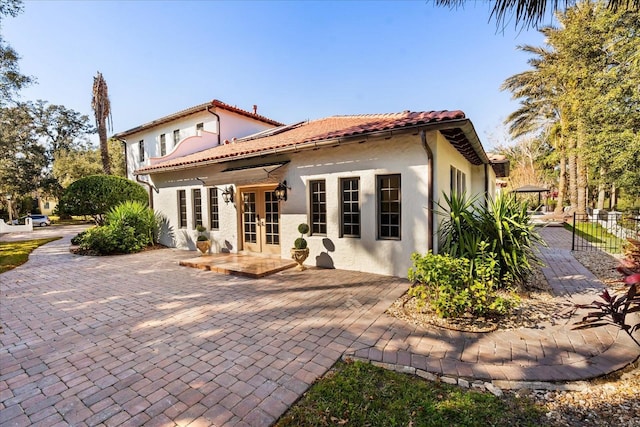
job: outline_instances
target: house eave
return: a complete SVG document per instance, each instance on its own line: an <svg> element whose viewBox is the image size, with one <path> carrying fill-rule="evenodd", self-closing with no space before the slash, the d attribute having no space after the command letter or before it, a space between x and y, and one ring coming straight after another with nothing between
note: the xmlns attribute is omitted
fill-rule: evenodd
<svg viewBox="0 0 640 427"><path fill-rule="evenodd" d="M205 167L226 162L279 154L284 154L316 149L326 146L334 146L351 143L361 142L372 137L384 137L389 138L396 135L411 133L417 134L420 130L431 131L437 130L458 129L465 135L474 155L484 164L490 164L489 159L484 151L469 118L448 120L445 122L423 123L405 126L401 128L376 131L321 140L312 140L284 147L264 149L260 151L229 156L152 169L134 171L134 175L158 174ZM471 163L476 163L466 156L470 155L468 151L462 152L459 147L452 143Z"/></svg>
<svg viewBox="0 0 640 427"><path fill-rule="evenodd" d="M131 135L145 131L154 127L202 112L209 111L211 107L231 112L268 124L275 126L281 126L284 124L257 114L255 114L227 104L221 101L214 99L212 101L194 106L177 112L127 130L113 135L112 138L122 140Z"/></svg>

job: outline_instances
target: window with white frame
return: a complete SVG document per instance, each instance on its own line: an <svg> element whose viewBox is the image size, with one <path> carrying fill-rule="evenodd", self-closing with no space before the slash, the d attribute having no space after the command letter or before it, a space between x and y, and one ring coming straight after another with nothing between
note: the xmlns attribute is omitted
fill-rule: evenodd
<svg viewBox="0 0 640 427"><path fill-rule="evenodd" d="M174 147L177 145L180 140L180 131L181 130L177 129L173 131L173 137Z"/></svg>
<svg viewBox="0 0 640 427"><path fill-rule="evenodd" d="M202 131L204 127L204 123L197 123L196 126L196 133L199 134L200 134L200 131Z"/></svg>
<svg viewBox="0 0 640 427"><path fill-rule="evenodd" d="M377 208L378 238L384 240L400 240L401 236L401 178L400 174L395 174L391 175L383 175L377 176Z"/></svg>
<svg viewBox="0 0 640 427"><path fill-rule="evenodd" d="M161 134L160 137L160 156L165 156L166 154L166 134Z"/></svg>
<svg viewBox="0 0 640 427"><path fill-rule="evenodd" d="M187 228L187 211L186 194L186 190L177 190L178 206L178 216L179 228Z"/></svg>
<svg viewBox="0 0 640 427"><path fill-rule="evenodd" d="M219 230L219 207L218 190L215 186L211 188L209 188L209 203L210 225L210 230Z"/></svg>
<svg viewBox="0 0 640 427"><path fill-rule="evenodd" d="M140 140L138 144L139 158L139 162L141 163L145 161L145 151L144 140Z"/></svg>
<svg viewBox="0 0 640 427"><path fill-rule="evenodd" d="M192 192L193 214L194 220L194 230L198 226L203 225L202 218L202 197L200 189L193 189Z"/></svg>
<svg viewBox="0 0 640 427"><path fill-rule="evenodd" d="M455 194L460 195L466 193L466 174L455 167L451 166L450 171L450 193L451 195Z"/></svg>
<svg viewBox="0 0 640 427"><path fill-rule="evenodd" d="M325 180L316 180L309 182L311 210L311 234L322 235L326 235L327 231L326 200L326 185Z"/></svg>
<svg viewBox="0 0 640 427"><path fill-rule="evenodd" d="M359 178L341 178L340 180L341 214L340 237L360 237L360 213Z"/></svg>

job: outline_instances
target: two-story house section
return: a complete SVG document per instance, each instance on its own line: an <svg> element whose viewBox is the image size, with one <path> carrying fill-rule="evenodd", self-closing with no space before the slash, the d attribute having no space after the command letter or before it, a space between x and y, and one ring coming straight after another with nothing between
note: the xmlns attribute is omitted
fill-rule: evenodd
<svg viewBox="0 0 640 427"><path fill-rule="evenodd" d="M217 100L194 106L114 135L112 136L125 144L126 168L127 178L135 180L134 171L140 168L198 152L224 144L225 140L232 140L254 134L283 124L258 114L256 105L251 112L238 108Z"/></svg>

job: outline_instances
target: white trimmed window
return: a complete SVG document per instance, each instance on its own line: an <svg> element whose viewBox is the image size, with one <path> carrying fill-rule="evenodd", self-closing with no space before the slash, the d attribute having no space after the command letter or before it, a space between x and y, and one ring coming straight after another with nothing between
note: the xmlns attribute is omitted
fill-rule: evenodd
<svg viewBox="0 0 640 427"><path fill-rule="evenodd" d="M160 156L165 156L166 154L166 134L161 134L160 137Z"/></svg>
<svg viewBox="0 0 640 427"><path fill-rule="evenodd" d="M210 230L219 230L219 207L218 190L215 186L211 188L209 188L209 203L210 225Z"/></svg>
<svg viewBox="0 0 640 427"><path fill-rule="evenodd" d="M311 209L311 235L326 235L327 231L326 199L326 185L325 180L317 180L309 182Z"/></svg>
<svg viewBox="0 0 640 427"><path fill-rule="evenodd" d="M193 214L194 220L194 230L198 226L203 225L202 216L202 197L200 189L193 189L192 192Z"/></svg>
<svg viewBox="0 0 640 427"><path fill-rule="evenodd" d="M454 193L460 195L464 194L466 191L466 174L455 167L451 166L450 171L450 194L453 195Z"/></svg>
<svg viewBox="0 0 640 427"><path fill-rule="evenodd" d="M186 191L184 190L177 190L178 208L178 216L179 228L187 228L187 212Z"/></svg>
<svg viewBox="0 0 640 427"><path fill-rule="evenodd" d="M401 178L400 174L394 174L392 175L385 175L377 176L377 207L378 239L385 240L401 240Z"/></svg>
<svg viewBox="0 0 640 427"><path fill-rule="evenodd" d="M341 214L340 237L360 237L360 208L359 185L359 178L344 178L340 179Z"/></svg>

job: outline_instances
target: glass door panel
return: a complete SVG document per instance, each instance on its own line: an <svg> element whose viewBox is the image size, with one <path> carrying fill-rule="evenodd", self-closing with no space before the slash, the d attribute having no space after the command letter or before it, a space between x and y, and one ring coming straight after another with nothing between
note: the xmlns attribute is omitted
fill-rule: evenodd
<svg viewBox="0 0 640 427"><path fill-rule="evenodd" d="M243 243L243 249L249 251L270 254L280 254L279 221L279 203L273 190L252 189L242 191L243 208L242 219Z"/></svg>

